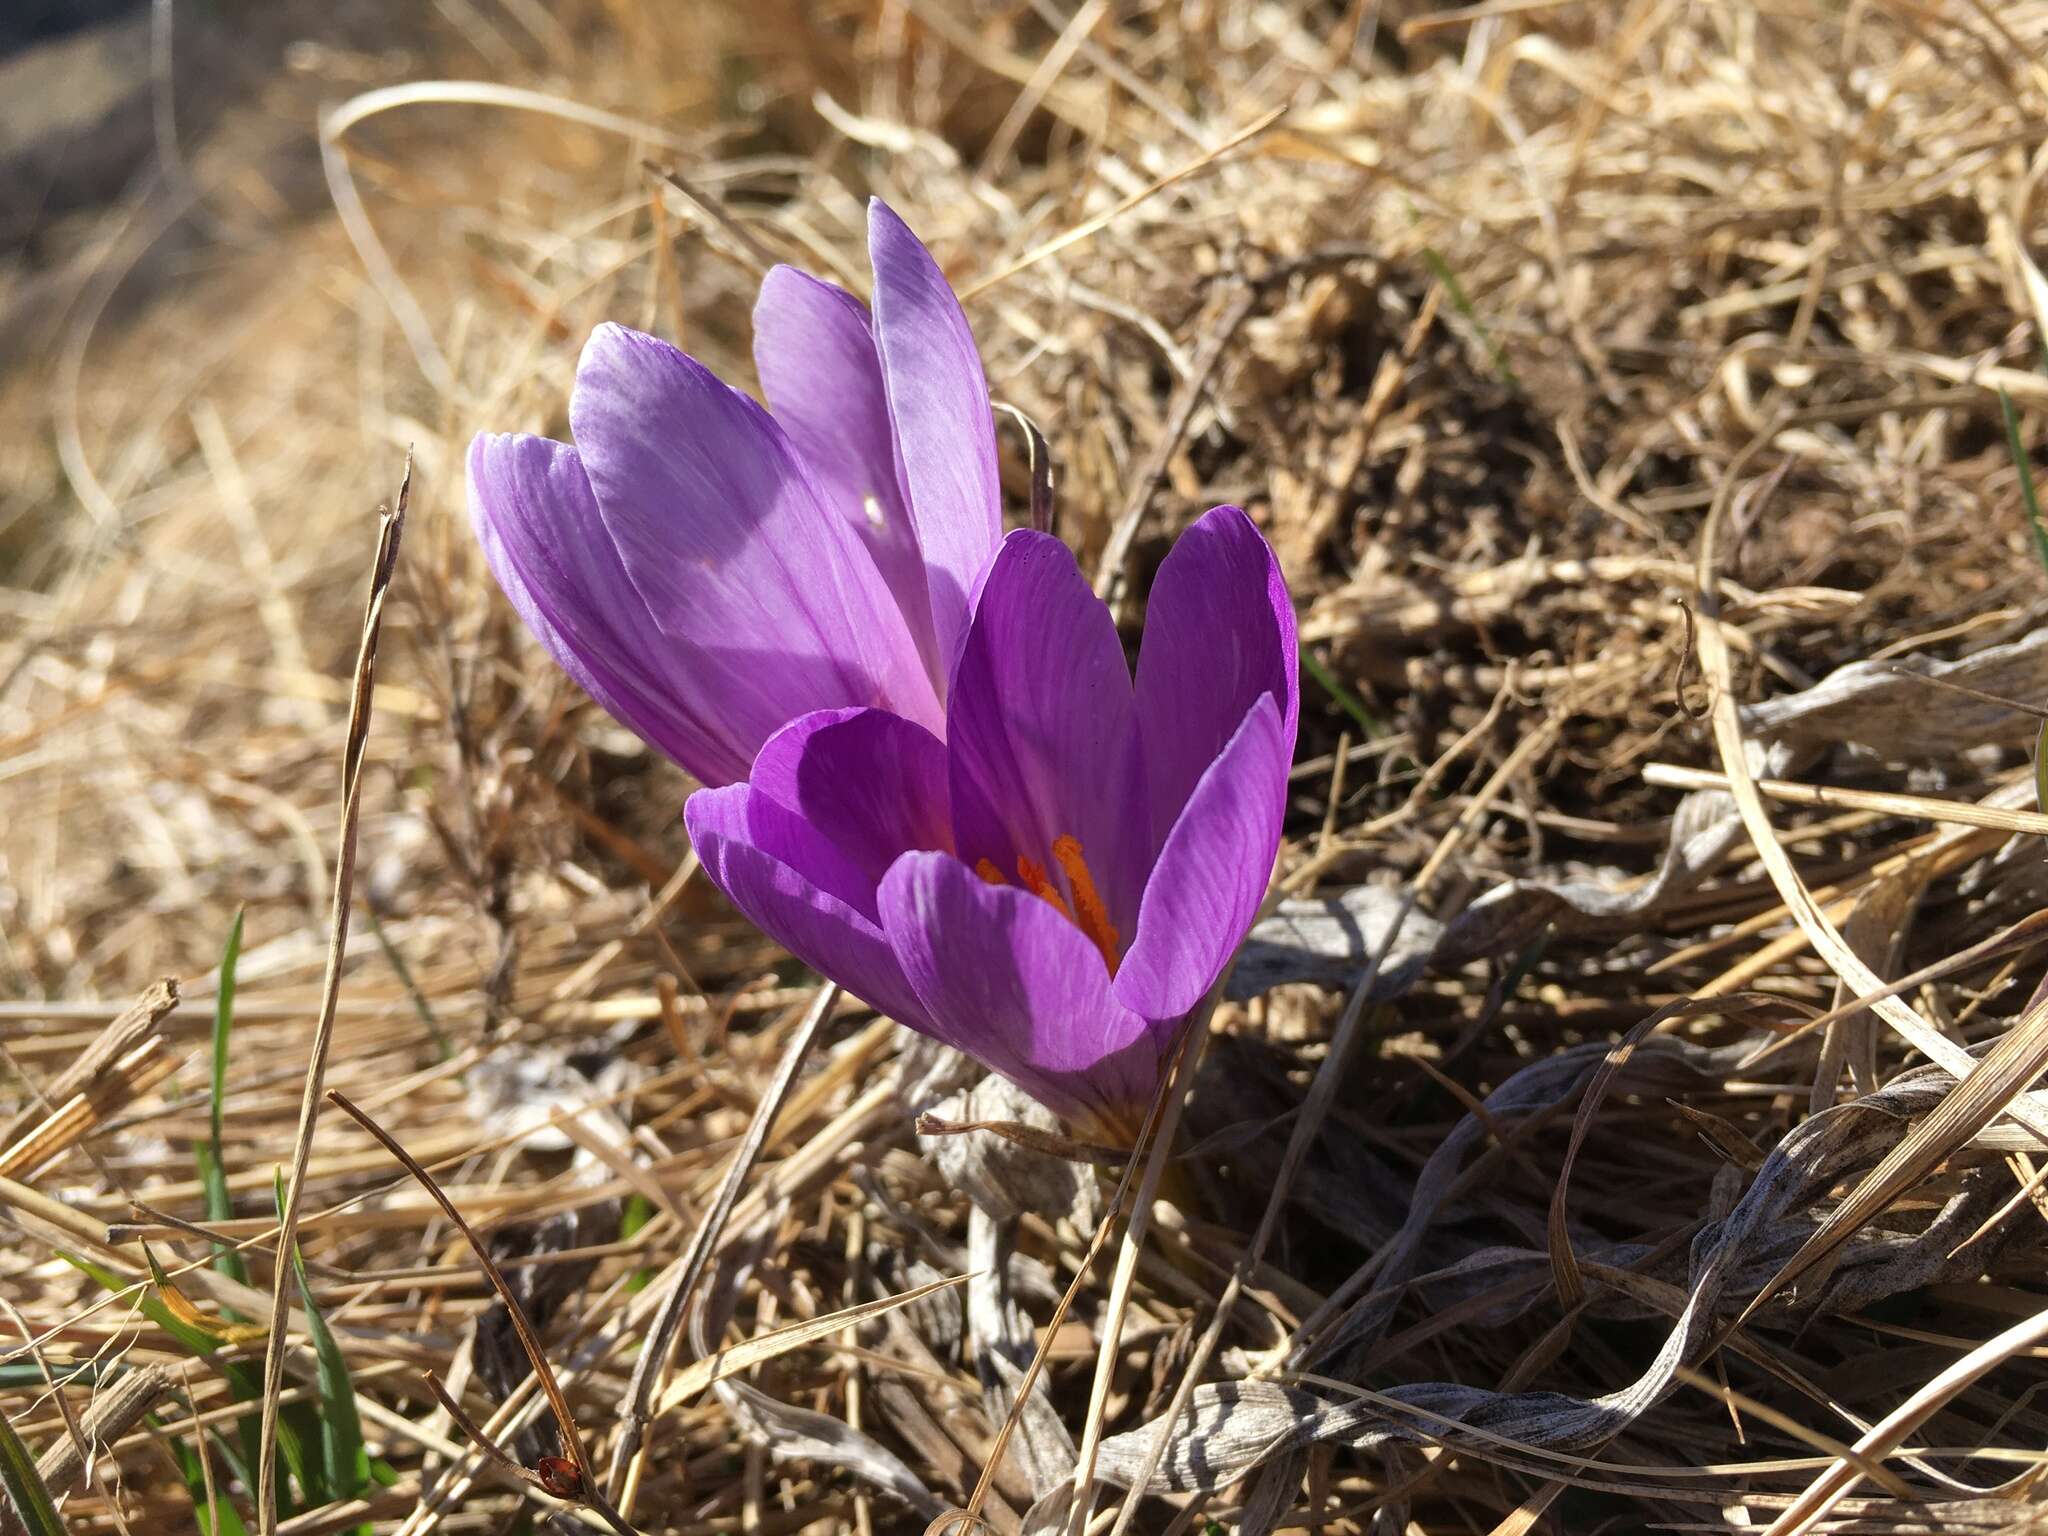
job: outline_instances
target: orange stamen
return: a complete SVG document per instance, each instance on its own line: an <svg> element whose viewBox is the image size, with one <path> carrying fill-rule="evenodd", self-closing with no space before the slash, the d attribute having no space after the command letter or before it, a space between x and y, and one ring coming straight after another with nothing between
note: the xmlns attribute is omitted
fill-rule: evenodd
<svg viewBox="0 0 2048 1536"><path fill-rule="evenodd" d="M988 857L982 857L976 862L975 871L987 884L999 886L1007 883L999 868Z"/></svg>
<svg viewBox="0 0 2048 1536"><path fill-rule="evenodd" d="M1118 970L1120 933L1110 919L1083 857L1082 844L1071 835L1062 835L1052 844L1052 855L1066 875L1073 898L1073 920L1101 953L1111 974Z"/></svg>
<svg viewBox="0 0 2048 1536"><path fill-rule="evenodd" d="M1021 884L1033 894L1046 901L1070 921L1074 920L1072 911L1048 878L1045 868L1029 858L1020 856L1018 860L1018 873Z"/></svg>

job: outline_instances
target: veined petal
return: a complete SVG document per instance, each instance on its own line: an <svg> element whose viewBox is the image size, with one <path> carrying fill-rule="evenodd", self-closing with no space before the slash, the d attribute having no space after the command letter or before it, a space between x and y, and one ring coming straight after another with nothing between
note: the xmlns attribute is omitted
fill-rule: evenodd
<svg viewBox="0 0 2048 1536"><path fill-rule="evenodd" d="M1013 887L990 886L957 859L942 853L907 853L881 883L882 927L929 1021L926 1032L973 1057L1068 1118L1124 1124L1148 1103L1158 1078L1162 1051L1146 1021L1117 1001L1100 958L1079 930L1039 899Z"/></svg>
<svg viewBox="0 0 2048 1536"><path fill-rule="evenodd" d="M992 416L984 370L966 317L936 261L900 218L877 198L869 206L869 246L874 275L874 330L913 524L927 571L932 619L942 666L948 670L969 624L969 595L1002 536L1002 508Z"/></svg>
<svg viewBox="0 0 2048 1536"><path fill-rule="evenodd" d="M857 867L793 812L742 784L693 793L684 809L690 839L711 880L743 914L805 964L884 1013L915 1028L928 1031L928 1021L881 929L855 906L865 878Z"/></svg>
<svg viewBox="0 0 2048 1536"><path fill-rule="evenodd" d="M1129 671L1108 609L1091 591L1068 549L1055 538L1028 529L1007 534L986 577L949 694L947 735L956 850L971 868L985 858L1007 879L1016 879L1020 856L1049 868L1052 843L1064 835L1077 839L1113 921L1127 942L1138 913L1150 824L1145 812Z"/></svg>
<svg viewBox="0 0 2048 1536"><path fill-rule="evenodd" d="M1123 1004L1154 1021L1179 1019L1208 991L1250 928L1268 884L1281 834L1292 742L1273 697L1261 693L1225 747L1204 772L1167 837L1146 887L1135 937L1116 976L1113 990Z"/></svg>
<svg viewBox="0 0 2048 1536"><path fill-rule="evenodd" d="M1149 599L1137 671L1136 695L1156 849L1163 843L1197 784L1261 696L1273 697L1286 753L1292 753L1298 714L1299 665L1295 618L1285 579L1267 541L1241 509L1223 505L1209 511L1182 533L1162 564Z"/></svg>
<svg viewBox="0 0 2048 1536"><path fill-rule="evenodd" d="M820 708L880 706L936 729L942 716L914 641L868 550L844 517L826 512L782 432L762 408L667 343L608 324L594 331L582 357L570 413L580 454L619 560L659 631L693 651L688 685L700 714L718 718L754 751L788 720Z"/></svg>
<svg viewBox="0 0 2048 1536"><path fill-rule="evenodd" d="M942 696L950 650L942 658L933 630L924 559L901 485L896 442L871 320L865 305L847 291L786 266L777 266L765 278L754 311L754 357L763 392L776 421L803 462L828 510L843 515L864 540L918 643L921 655Z"/></svg>
<svg viewBox="0 0 2048 1536"><path fill-rule="evenodd" d="M880 710L821 711L797 719L769 740L755 761L748 779L755 793L784 806L825 839L859 871L866 884L865 898L851 903L871 920L879 920L873 893L893 862L906 850L950 848L945 746L925 728Z"/></svg>
<svg viewBox="0 0 2048 1536"><path fill-rule="evenodd" d="M720 784L745 776L751 752L718 715L697 709L690 692L691 649L674 644L655 627L608 537L582 463L573 448L534 436L481 434L470 445L468 491L471 518L487 562L514 607L551 656L609 712L705 783Z"/></svg>

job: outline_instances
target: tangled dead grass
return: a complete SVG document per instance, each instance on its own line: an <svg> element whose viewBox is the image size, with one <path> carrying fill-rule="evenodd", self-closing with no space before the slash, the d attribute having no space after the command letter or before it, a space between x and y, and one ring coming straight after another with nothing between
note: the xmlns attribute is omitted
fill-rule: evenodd
<svg viewBox="0 0 2048 1536"><path fill-rule="evenodd" d="M378 503L417 459L360 776L360 852L326 1076L422 1164L505 1269L614 1501L643 1530L909 1530L969 1500L997 1531L1063 1529L1077 1455L1103 1479L1093 1507L1152 1531L2034 1530L2044 1306L2041 1153L2040 859L2026 753L2048 685L2041 582L1999 390L2026 441L2047 396L2036 217L2048 5L1141 4L640 6L457 3L280 14L273 39L320 24L121 209L59 228L34 272L15 272L0 470L0 761L7 1323L0 1403L83 1531L188 1529L207 1492L256 1522L237 1423L254 1423L277 1248L272 1169L291 1165L328 941L351 681ZM560 430L577 346L600 318L660 330L740 378L759 266L787 259L861 286L861 201L872 190L908 214L965 292L996 391L1051 440L1061 529L1137 629L1148 576L1176 528L1208 503L1240 501L1269 529L1301 603L1309 676L1279 909L1214 1020L1141 1245L1102 1225L1112 1184L983 1131L919 1137L918 1111L964 1121L1024 1113L849 1004L838 1009L694 877L676 812L687 788L544 664L493 593L464 530L461 450L477 428ZM329 1108L310 1147L295 1227L377 1475L366 1487L293 1469L284 1531L590 1524L466 1444L465 1417L561 1483L526 1357L464 1236L370 1136ZM289 1313L284 1433L337 1421L311 1317ZM247 924L219 1095L209 1085L215 967L237 910ZM344 97L357 105L336 146L363 223L338 219L310 124ZM192 1159L217 1134L228 1206ZM664 1323L689 1336L670 1366L644 1343ZM1098 1230L1112 1245L1052 1321ZM1017 435L1004 470L1020 507L1030 478ZM240 1246L244 1268L207 1267L208 1236Z"/></svg>

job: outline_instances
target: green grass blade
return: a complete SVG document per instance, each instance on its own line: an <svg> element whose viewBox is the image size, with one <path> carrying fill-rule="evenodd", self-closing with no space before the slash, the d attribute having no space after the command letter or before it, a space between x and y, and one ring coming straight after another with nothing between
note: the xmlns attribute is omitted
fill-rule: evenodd
<svg viewBox="0 0 2048 1536"><path fill-rule="evenodd" d="M199 1452L181 1437L170 1437L168 1443L193 1505L195 1521L201 1536L247 1536L247 1528L239 1512L223 1492L217 1478L214 1490L215 1505L209 1508L206 1475L201 1465ZM223 1438L216 1434L212 1438L233 1476L241 1477L247 1487L246 1471ZM150 1422L160 1424L155 1415L150 1415Z"/></svg>
<svg viewBox="0 0 2048 1536"><path fill-rule="evenodd" d="M238 911L229 934L220 965L212 1041L210 1127L210 1141L195 1146L194 1153L204 1194L206 1214L209 1221L220 1222L232 1219L233 1209L225 1167L222 1127L237 971L244 933L244 912ZM249 1283L249 1271L240 1253L229 1245L213 1245L213 1267L243 1285Z"/></svg>
<svg viewBox="0 0 2048 1536"><path fill-rule="evenodd" d="M2008 393L2001 387L1998 392L2009 449L2017 474L2022 500L2034 539L2036 553L2044 568L2048 570L2048 525L2045 525L2032 470L2031 462L2023 443L2018 412Z"/></svg>
<svg viewBox="0 0 2048 1536"><path fill-rule="evenodd" d="M211 1132L213 1148L218 1158L222 1137L223 1107L238 963L244 935L245 910L238 910L225 946L220 966L212 1045L211 1108Z"/></svg>
<svg viewBox="0 0 2048 1536"><path fill-rule="evenodd" d="M4 1416L0 1412L0 1479L16 1517L30 1536L67 1536L49 1491L37 1470L32 1455Z"/></svg>
<svg viewBox="0 0 2048 1536"><path fill-rule="evenodd" d="M194 1143L194 1156L204 1193L207 1218L215 1223L232 1219L233 1211L226 1173L217 1144ZM250 1283L249 1272L241 1254L234 1247L221 1243L214 1243L212 1265L217 1271L243 1284Z"/></svg>
<svg viewBox="0 0 2048 1536"><path fill-rule="evenodd" d="M645 1195L635 1193L628 1196L622 1211L620 1227L620 1241L631 1240L654 1216L654 1206ZM651 1266L642 1266L629 1276L624 1287L628 1293L637 1293L652 1281L655 1271Z"/></svg>
<svg viewBox="0 0 2048 1536"><path fill-rule="evenodd" d="M1445 291L1455 309L1472 327L1487 352L1494 369L1503 383L1519 392L1521 386L1505 355L1478 314L1456 275L1443 256L1432 247L1424 247L1421 252L1423 259Z"/></svg>
<svg viewBox="0 0 2048 1536"><path fill-rule="evenodd" d="M1369 713L1358 699L1340 683L1322 660L1311 649L1303 648L1299 653L1302 667L1359 726L1367 739L1377 739L1386 734L1385 727Z"/></svg>
<svg viewBox="0 0 2048 1536"><path fill-rule="evenodd" d="M91 1260L64 1249L56 1249L57 1256L85 1274L109 1292L118 1295L128 1292L135 1292L137 1307L150 1322L168 1333L196 1357L211 1357L219 1348L219 1342L175 1316L160 1298L152 1294L147 1285L129 1281Z"/></svg>
<svg viewBox="0 0 2048 1536"><path fill-rule="evenodd" d="M325 1485L323 1502L349 1500L367 1493L371 1485L370 1464L362 1433L351 1375L344 1357L315 1300L297 1243L292 1245L291 1258L307 1320L308 1334L316 1355L320 1405L319 1420ZM274 1173L274 1193L281 1220L286 1198L281 1170Z"/></svg>
<svg viewBox="0 0 2048 1536"><path fill-rule="evenodd" d="M146 1284L141 1287L99 1264L67 1250L56 1249L57 1256L89 1276L113 1295L135 1291L138 1310L154 1325L164 1330L196 1357L211 1358L219 1351L222 1342L179 1318ZM279 1420L278 1443L286 1464L303 1489L309 1487L313 1475L303 1414L295 1416L291 1408ZM258 1402L262 1397L261 1367L244 1361L215 1362L237 1402ZM247 1454L253 1466L259 1426L254 1414L240 1421ZM280 1503L288 1503L280 1486Z"/></svg>
<svg viewBox="0 0 2048 1536"><path fill-rule="evenodd" d="M454 1050L403 957L387 936L374 903L366 900L362 905L370 929L386 960L400 981L425 1029L435 1045L439 1061L446 1062L452 1059Z"/></svg>

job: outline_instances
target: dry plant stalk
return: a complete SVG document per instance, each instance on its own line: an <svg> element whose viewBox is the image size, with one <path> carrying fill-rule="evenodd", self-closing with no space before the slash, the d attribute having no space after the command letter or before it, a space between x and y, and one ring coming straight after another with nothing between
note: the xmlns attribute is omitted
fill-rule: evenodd
<svg viewBox="0 0 2048 1536"><path fill-rule="evenodd" d="M386 601L395 570L412 488L412 462L409 454L393 506L380 510L378 534L352 684L347 734L342 760L341 816L325 972L279 1227L278 1252L291 1253L296 1243L301 1198L310 1158L332 1040L351 913L364 763L370 724L377 658ZM289 1320L286 1301L292 1266L279 1262L275 1266L265 1358L262 1418L258 1442L258 1514L263 1536L273 1536L278 1516L275 1496L277 1414Z"/></svg>

